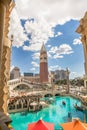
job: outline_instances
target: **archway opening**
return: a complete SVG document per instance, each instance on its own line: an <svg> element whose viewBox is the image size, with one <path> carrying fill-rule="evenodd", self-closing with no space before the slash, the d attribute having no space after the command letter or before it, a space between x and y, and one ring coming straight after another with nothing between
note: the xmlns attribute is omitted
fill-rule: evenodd
<svg viewBox="0 0 87 130"><path fill-rule="evenodd" d="M43 97L52 97L54 95L50 94L47 94Z"/></svg>

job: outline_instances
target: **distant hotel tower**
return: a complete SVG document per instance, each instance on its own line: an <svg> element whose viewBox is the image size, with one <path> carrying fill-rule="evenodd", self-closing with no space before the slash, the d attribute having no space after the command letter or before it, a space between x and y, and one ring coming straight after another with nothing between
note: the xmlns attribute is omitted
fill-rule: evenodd
<svg viewBox="0 0 87 130"><path fill-rule="evenodd" d="M41 48L40 55L40 82L43 83L47 83L48 81L48 65L47 52L45 47L44 44L43 44Z"/></svg>

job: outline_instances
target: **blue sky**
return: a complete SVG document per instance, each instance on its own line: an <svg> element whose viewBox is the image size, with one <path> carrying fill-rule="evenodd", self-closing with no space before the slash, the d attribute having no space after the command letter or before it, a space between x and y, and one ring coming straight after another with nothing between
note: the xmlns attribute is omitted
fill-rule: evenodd
<svg viewBox="0 0 87 130"><path fill-rule="evenodd" d="M50 48L55 46L59 47L61 45L65 44L69 45L72 49L73 52L69 54L65 54L64 53L63 58L56 58L48 57L48 63L49 67L51 70L62 69L66 69L67 66L70 69L71 73L71 77L76 76L82 76L84 73L84 61L83 48L82 44L78 44L79 42L75 45L74 46L73 40L75 39L79 39L80 37L75 31L79 24L79 22L75 20L69 20L71 21L67 22L63 25L57 25L54 29L55 34L56 36L57 32L61 32L62 33L58 36L50 38L49 39L46 44L47 45L45 45L48 52L49 52ZM23 47L18 47L20 48L14 47L12 49L12 63L10 63L14 66L18 66L20 68L21 72L21 73L26 72L31 72L38 73L39 71L39 62L39 58L33 60L32 56L34 53L35 52L23 50ZM32 62L36 62L38 65L38 66L35 66L35 64L32 65ZM25 44L27 44L26 42ZM34 69L35 67L35 71Z"/></svg>
<svg viewBox="0 0 87 130"><path fill-rule="evenodd" d="M34 1L34 0L29 4L28 5L29 0L22 1L24 0L18 0L20 1L15 0L16 4L15 8L12 13L11 18L9 38L12 33L14 35L14 39L13 43L11 61L11 69L15 66L19 67L21 72L21 73L28 72L39 73L39 59L40 49L43 43L45 44L48 54L48 61L49 71L53 70L62 69L66 69L67 66L70 70L70 78L79 77L79 76L83 76L84 72L84 55L83 48L82 44L80 40L81 36L75 32L77 28L79 25L79 19L84 16L84 14L86 10L85 1L83 4L81 0L80 0L76 2L73 0L67 1L69 0L61 0L63 1L59 2L56 0L54 0L54 2L47 0L41 0L41 4L39 0ZM40 5L38 8L37 2L39 1ZM75 10L73 10L74 5L75 6L76 6ZM63 6L61 10L60 6L63 5ZM21 2L20 6L18 2ZM60 13L58 9L58 7L60 9ZM34 8L34 10L31 9ZM73 2L73 7L72 5Z"/></svg>

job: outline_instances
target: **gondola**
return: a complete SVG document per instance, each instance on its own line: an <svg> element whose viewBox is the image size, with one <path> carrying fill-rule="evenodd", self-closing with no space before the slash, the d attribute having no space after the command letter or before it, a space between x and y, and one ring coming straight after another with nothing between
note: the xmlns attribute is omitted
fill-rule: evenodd
<svg viewBox="0 0 87 130"><path fill-rule="evenodd" d="M54 99L53 98L49 98L47 101L48 104L50 104L54 103Z"/></svg>
<svg viewBox="0 0 87 130"><path fill-rule="evenodd" d="M79 106L77 104L73 106L77 109L76 110L82 111L83 113L83 108Z"/></svg>
<svg viewBox="0 0 87 130"><path fill-rule="evenodd" d="M66 105L66 102L64 101L61 102L63 103L61 104Z"/></svg>

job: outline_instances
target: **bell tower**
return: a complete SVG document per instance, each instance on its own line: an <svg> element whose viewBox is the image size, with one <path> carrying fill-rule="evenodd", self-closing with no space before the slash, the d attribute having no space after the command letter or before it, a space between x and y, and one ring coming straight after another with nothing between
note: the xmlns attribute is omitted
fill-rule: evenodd
<svg viewBox="0 0 87 130"><path fill-rule="evenodd" d="M44 43L41 48L40 55L40 82L43 83L47 83L48 81L48 60L47 53Z"/></svg>

